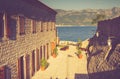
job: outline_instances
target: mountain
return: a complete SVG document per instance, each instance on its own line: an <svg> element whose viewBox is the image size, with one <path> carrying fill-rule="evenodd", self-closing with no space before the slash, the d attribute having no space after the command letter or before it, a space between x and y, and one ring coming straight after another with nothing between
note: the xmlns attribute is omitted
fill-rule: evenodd
<svg viewBox="0 0 120 79"><path fill-rule="evenodd" d="M106 16L105 20L106 19L109 19L114 18L120 16L120 7L114 7L110 9L91 9L77 10L69 10L55 9L58 13L56 17L56 24L59 25L78 25L83 26L81 25L89 26L93 26L92 21L95 17L96 19L97 14L101 14ZM95 23L94 25L96 25Z"/></svg>

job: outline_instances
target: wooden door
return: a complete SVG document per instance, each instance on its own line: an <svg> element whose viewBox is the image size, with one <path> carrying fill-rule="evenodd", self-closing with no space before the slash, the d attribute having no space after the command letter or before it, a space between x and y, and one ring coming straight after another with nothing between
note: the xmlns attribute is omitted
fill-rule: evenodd
<svg viewBox="0 0 120 79"><path fill-rule="evenodd" d="M42 58L42 45L40 48L40 61Z"/></svg>
<svg viewBox="0 0 120 79"><path fill-rule="evenodd" d="M46 48L44 44L44 57L42 57L46 59Z"/></svg>
<svg viewBox="0 0 120 79"><path fill-rule="evenodd" d="M5 79L5 66L1 66L0 69L0 79Z"/></svg>
<svg viewBox="0 0 120 79"><path fill-rule="evenodd" d="M39 49L36 49L36 65L37 71L38 71L40 67L40 63L39 54Z"/></svg>
<svg viewBox="0 0 120 79"><path fill-rule="evenodd" d="M49 44L47 42L47 60L49 57Z"/></svg>
<svg viewBox="0 0 120 79"><path fill-rule="evenodd" d="M26 55L26 79L30 79L30 55Z"/></svg>
<svg viewBox="0 0 120 79"><path fill-rule="evenodd" d="M35 51L33 51L32 54L32 77L35 73Z"/></svg>
<svg viewBox="0 0 120 79"><path fill-rule="evenodd" d="M23 56L19 58L18 61L18 79L24 79L24 65Z"/></svg>

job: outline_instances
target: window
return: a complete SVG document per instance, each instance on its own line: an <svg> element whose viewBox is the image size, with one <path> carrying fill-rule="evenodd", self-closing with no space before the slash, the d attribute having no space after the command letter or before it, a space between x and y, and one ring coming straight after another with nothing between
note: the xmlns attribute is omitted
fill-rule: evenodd
<svg viewBox="0 0 120 79"><path fill-rule="evenodd" d="M6 25L7 29L7 35L9 39L14 40L16 39L16 28L17 22L15 18L16 18L16 17L8 15L7 16L7 27Z"/></svg>
<svg viewBox="0 0 120 79"><path fill-rule="evenodd" d="M42 46L40 46L40 55L39 53L40 57L40 61L42 58L42 53L43 49L42 51Z"/></svg>
<svg viewBox="0 0 120 79"><path fill-rule="evenodd" d="M41 25L41 32L43 32L43 31L44 27L43 29L44 25L44 22L42 20Z"/></svg>
<svg viewBox="0 0 120 79"><path fill-rule="evenodd" d="M4 31L3 32L4 28L4 24L3 17L3 13L0 13L0 38L4 36L3 35Z"/></svg>
<svg viewBox="0 0 120 79"><path fill-rule="evenodd" d="M39 27L41 32L41 28L42 24L41 26L42 22L40 20L39 23Z"/></svg>
<svg viewBox="0 0 120 79"><path fill-rule="evenodd" d="M46 46L44 44L44 58L46 58Z"/></svg>
<svg viewBox="0 0 120 79"><path fill-rule="evenodd" d="M52 21L50 25L51 30L51 32L53 27L52 26Z"/></svg>
<svg viewBox="0 0 120 79"><path fill-rule="evenodd" d="M47 43L47 51L46 49L47 53L47 60L49 57L49 43Z"/></svg>
<svg viewBox="0 0 120 79"><path fill-rule="evenodd" d="M19 19L20 23L20 35L26 34L25 33L25 18L20 16L19 18L20 20Z"/></svg>
<svg viewBox="0 0 120 79"><path fill-rule="evenodd" d="M50 30L50 20L48 23L48 30Z"/></svg>
<svg viewBox="0 0 120 79"><path fill-rule="evenodd" d="M44 30L47 31L48 31L47 26L47 21L45 21L44 24Z"/></svg>
<svg viewBox="0 0 120 79"><path fill-rule="evenodd" d="M25 67L26 79L30 79L30 55L26 54L25 59Z"/></svg>
<svg viewBox="0 0 120 79"><path fill-rule="evenodd" d="M53 22L52 24L54 31L55 29L55 22Z"/></svg>
<svg viewBox="0 0 120 79"><path fill-rule="evenodd" d="M49 22L46 22L47 32L49 29Z"/></svg>
<svg viewBox="0 0 120 79"><path fill-rule="evenodd" d="M36 21L34 20L32 20L32 33L36 33Z"/></svg>
<svg viewBox="0 0 120 79"><path fill-rule="evenodd" d="M39 54L39 49L36 49L36 64L37 72L39 70L40 66L40 62L39 57L40 59Z"/></svg>
<svg viewBox="0 0 120 79"><path fill-rule="evenodd" d="M56 23L52 22L52 30L55 30L55 24Z"/></svg>

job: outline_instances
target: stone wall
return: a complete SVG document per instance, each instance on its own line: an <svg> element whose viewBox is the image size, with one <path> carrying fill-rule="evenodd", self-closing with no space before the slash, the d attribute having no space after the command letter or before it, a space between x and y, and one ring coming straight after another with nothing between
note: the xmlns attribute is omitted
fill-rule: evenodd
<svg viewBox="0 0 120 79"><path fill-rule="evenodd" d="M120 26L120 17L119 17L109 20L102 21L98 23L98 27L96 33L93 37L93 38L90 39L90 44L89 42L88 49L89 53L88 62L87 66L89 75L89 79L119 79L120 77L120 49L120 30L119 32ZM108 42L109 38L111 40L109 46ZM98 35L97 33L98 31Z"/></svg>
<svg viewBox="0 0 120 79"><path fill-rule="evenodd" d="M5 0L1 0L0 3L0 7L2 7L0 10L0 28L1 30L0 35L0 79L31 79L38 70L40 70L40 62L42 58L45 58L47 60L50 56L53 50L51 50L51 43L55 43L53 44L56 45L56 33L55 20L56 12L42 3L37 0L10 0L12 1ZM1 73L4 69L4 72L6 73ZM20 19L22 16L22 20ZM34 25L33 23L34 20ZM22 31L22 35L21 33Z"/></svg>
<svg viewBox="0 0 120 79"><path fill-rule="evenodd" d="M27 34L23 35L19 35L16 39L17 40L2 40L0 43L0 66L5 65L10 69L11 78L14 79L18 79L17 76L18 75L17 71L18 73L17 68L17 61L19 58L28 54L29 55L31 54L34 49L36 52L37 48L40 52L40 50L41 45L43 50L42 51L43 54L42 55L43 58L44 56L44 49L43 47L45 46L45 51L47 50L47 43L49 46L48 50L49 54L50 57L51 53L51 42L55 42L56 38L56 30L54 29L47 31L45 29L42 33L40 30L33 34L32 32L31 34L30 20L26 20L26 29L25 33ZM47 60L47 53L46 51L45 53L46 53L45 57L46 57Z"/></svg>

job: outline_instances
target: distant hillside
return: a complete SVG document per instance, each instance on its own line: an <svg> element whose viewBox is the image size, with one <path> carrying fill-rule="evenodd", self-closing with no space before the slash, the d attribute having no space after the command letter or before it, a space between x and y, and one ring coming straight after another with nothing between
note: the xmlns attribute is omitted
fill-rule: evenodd
<svg viewBox="0 0 120 79"><path fill-rule="evenodd" d="M93 21L91 20L95 18L97 14L102 14L106 16L105 20L106 19L108 19L120 16L120 8L119 7L115 7L111 9L92 9L78 10L66 10L56 9L56 10L58 13L56 19L56 24L59 25L94 25L90 23Z"/></svg>

